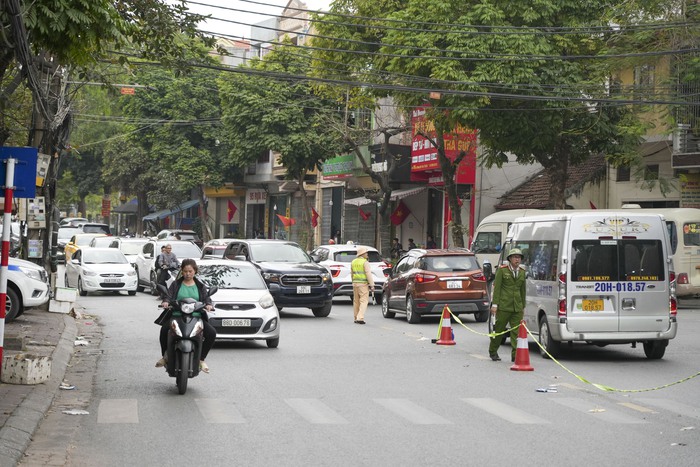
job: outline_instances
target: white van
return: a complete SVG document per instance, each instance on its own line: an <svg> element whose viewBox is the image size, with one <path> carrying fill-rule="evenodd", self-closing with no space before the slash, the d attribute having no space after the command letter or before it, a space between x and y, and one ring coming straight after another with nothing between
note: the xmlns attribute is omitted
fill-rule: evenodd
<svg viewBox="0 0 700 467"><path fill-rule="evenodd" d="M599 345L620 344L642 342L646 356L650 359L662 358L669 340L677 333L675 282L667 228L662 215L639 212L591 210L587 212L561 211L516 219L512 224L501 253L501 262L513 247L523 251L523 264L528 272L525 322L552 356L557 354L563 342L582 341Z"/></svg>

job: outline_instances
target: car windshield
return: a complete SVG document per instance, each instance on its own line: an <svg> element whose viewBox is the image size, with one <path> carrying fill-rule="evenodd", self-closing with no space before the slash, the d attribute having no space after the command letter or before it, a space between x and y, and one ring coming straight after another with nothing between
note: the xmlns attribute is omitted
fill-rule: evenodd
<svg viewBox="0 0 700 467"><path fill-rule="evenodd" d="M189 240L187 241L194 240L199 240L198 236L196 234L184 233L178 233L180 234L175 234L179 236L181 240Z"/></svg>
<svg viewBox="0 0 700 467"><path fill-rule="evenodd" d="M296 245L287 243L280 243L273 242L269 243L251 244L250 246L252 253L252 259L257 262L280 262L301 263L312 262L310 258L301 248Z"/></svg>
<svg viewBox="0 0 700 467"><path fill-rule="evenodd" d="M92 225L87 224L82 227L83 232L88 233L102 233L109 234L109 227L105 225L94 224Z"/></svg>
<svg viewBox="0 0 700 467"><path fill-rule="evenodd" d="M121 242L120 249L124 255L137 255L141 252L142 248L146 241L141 242Z"/></svg>
<svg viewBox="0 0 700 467"><path fill-rule="evenodd" d="M122 253L118 249L98 250L88 249L83 251L83 262L86 264L103 264L107 263L112 264L119 264L128 263L128 262Z"/></svg>
<svg viewBox="0 0 700 467"><path fill-rule="evenodd" d="M472 271L480 269L474 256L445 255L447 256L431 256L425 258L425 265L424 269L437 272L451 272Z"/></svg>
<svg viewBox="0 0 700 467"><path fill-rule="evenodd" d="M182 243L169 243L172 246L172 251L178 259L189 258L201 258L201 250L194 244L190 242L184 242ZM160 250L160 245L157 249ZM167 242L162 245L168 244Z"/></svg>
<svg viewBox="0 0 700 467"><path fill-rule="evenodd" d="M92 240L93 240L94 236L78 236L75 241L76 245L83 246L88 246Z"/></svg>
<svg viewBox="0 0 700 467"><path fill-rule="evenodd" d="M95 237L91 243L92 247L107 247L112 243L113 239L112 237Z"/></svg>
<svg viewBox="0 0 700 467"><path fill-rule="evenodd" d="M334 256L334 260L338 262L349 263L356 258L356 250L351 250L349 251L340 251L336 252ZM378 262L382 262L381 257L378 252L369 250L368 255L368 261L371 263Z"/></svg>
<svg viewBox="0 0 700 467"><path fill-rule="evenodd" d="M80 232L80 229L76 228L59 228L58 231L58 239L66 240L71 238L75 234Z"/></svg>
<svg viewBox="0 0 700 467"><path fill-rule="evenodd" d="M209 287L216 286L220 289L244 289L248 290L261 289L266 289L267 287L264 281L255 267L243 266L215 265L199 265L198 277Z"/></svg>

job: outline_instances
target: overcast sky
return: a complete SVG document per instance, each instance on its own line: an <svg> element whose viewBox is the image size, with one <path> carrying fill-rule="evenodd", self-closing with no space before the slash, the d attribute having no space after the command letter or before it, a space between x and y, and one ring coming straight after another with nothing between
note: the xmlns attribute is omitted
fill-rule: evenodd
<svg viewBox="0 0 700 467"><path fill-rule="evenodd" d="M220 34L225 34L250 38L250 25L264 21L275 15L280 15L283 9L287 5L289 0L251 0L255 3L238 0L192 0L200 3L245 11L235 11L210 7L188 3L189 9L193 12L205 15L211 15L212 19L201 25L200 29ZM311 10L326 10L332 0L305 0L307 8Z"/></svg>

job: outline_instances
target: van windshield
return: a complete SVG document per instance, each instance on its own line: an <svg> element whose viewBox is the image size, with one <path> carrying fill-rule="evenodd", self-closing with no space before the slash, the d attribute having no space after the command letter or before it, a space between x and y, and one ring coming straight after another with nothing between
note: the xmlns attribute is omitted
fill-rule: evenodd
<svg viewBox="0 0 700 467"><path fill-rule="evenodd" d="M479 232L473 243L471 248L474 253L496 253L500 252L501 246L501 232Z"/></svg>
<svg viewBox="0 0 700 467"><path fill-rule="evenodd" d="M663 252L661 240L641 240L635 239L613 240L578 240L572 242L572 250L571 281L658 281L665 280Z"/></svg>

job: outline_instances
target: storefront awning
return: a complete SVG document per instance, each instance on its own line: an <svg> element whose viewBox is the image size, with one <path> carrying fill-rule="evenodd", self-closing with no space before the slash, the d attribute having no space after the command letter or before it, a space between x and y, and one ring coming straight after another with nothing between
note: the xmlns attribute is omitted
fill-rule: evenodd
<svg viewBox="0 0 700 467"><path fill-rule="evenodd" d="M175 207L176 208L167 209L155 212L143 217L143 221L153 221L165 218L176 213L183 211L192 207L198 204L198 200L189 200Z"/></svg>
<svg viewBox="0 0 700 467"><path fill-rule="evenodd" d="M418 194L426 190L426 187L422 186L423 187L417 187L398 190L393 190L391 194L391 200L396 201L408 197Z"/></svg>
<svg viewBox="0 0 700 467"><path fill-rule="evenodd" d="M347 204L357 206L362 206L373 202L373 201L365 197L358 197L356 198L346 199L343 204Z"/></svg>

